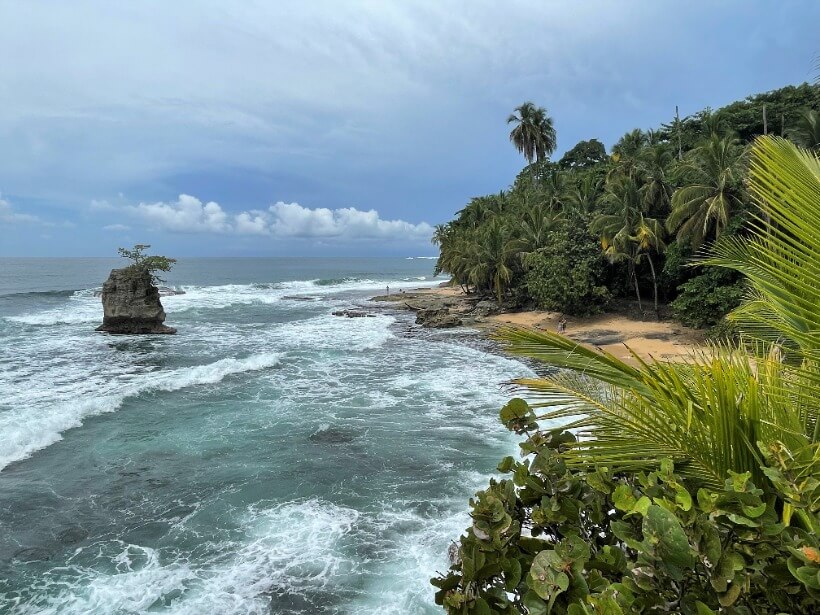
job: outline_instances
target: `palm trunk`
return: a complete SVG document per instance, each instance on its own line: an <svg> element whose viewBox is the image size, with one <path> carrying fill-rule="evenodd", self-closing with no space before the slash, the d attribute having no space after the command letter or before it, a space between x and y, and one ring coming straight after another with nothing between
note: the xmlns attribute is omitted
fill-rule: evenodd
<svg viewBox="0 0 820 615"><path fill-rule="evenodd" d="M649 263L651 271L653 283L654 291L654 308L657 321L660 320L658 300L658 288L655 269L651 256L647 253L647 259Z"/></svg>
<svg viewBox="0 0 820 615"><path fill-rule="evenodd" d="M635 271L634 262L631 262L629 267L632 280L633 281L637 299L640 312L643 314L641 297L637 277Z"/></svg>

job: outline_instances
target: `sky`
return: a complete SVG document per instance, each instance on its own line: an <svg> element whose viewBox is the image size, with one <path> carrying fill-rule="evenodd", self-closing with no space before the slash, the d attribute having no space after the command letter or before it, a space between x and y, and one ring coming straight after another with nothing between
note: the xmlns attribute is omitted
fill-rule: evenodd
<svg viewBox="0 0 820 615"><path fill-rule="evenodd" d="M668 123L678 104L683 116L772 89L814 79L820 2L791 0L587 1L382 0L172 1L0 0L0 256L111 256L120 247L144 242L168 256L411 256L436 254L430 240L434 225L448 221L471 197L506 189L524 163L509 141L506 117L527 99L547 108L559 135L556 157L582 139L597 138L610 147L625 131Z"/></svg>

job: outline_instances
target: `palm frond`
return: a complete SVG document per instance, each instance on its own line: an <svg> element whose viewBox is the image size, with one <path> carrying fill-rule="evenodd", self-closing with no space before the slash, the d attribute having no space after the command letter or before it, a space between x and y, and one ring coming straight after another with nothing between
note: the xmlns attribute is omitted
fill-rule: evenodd
<svg viewBox="0 0 820 615"><path fill-rule="evenodd" d="M692 355L687 363L669 363L635 357L635 367L606 352L589 349L568 338L552 333L507 327L497 334L511 353L544 361L569 371L545 378L525 379L514 381L538 407L548 409L538 417L548 425L576 429L580 439L568 455L571 462L581 465L600 464L618 470L654 467L661 458L670 457L680 464L681 473L697 483L719 488L730 470L737 472L750 471L758 481L766 481L761 473L757 442L785 441L791 450L800 450L812 442L805 432L816 425L816 407L809 397L795 393L794 381L806 384L799 369L786 367L774 357L756 358L744 349L718 345Z"/></svg>

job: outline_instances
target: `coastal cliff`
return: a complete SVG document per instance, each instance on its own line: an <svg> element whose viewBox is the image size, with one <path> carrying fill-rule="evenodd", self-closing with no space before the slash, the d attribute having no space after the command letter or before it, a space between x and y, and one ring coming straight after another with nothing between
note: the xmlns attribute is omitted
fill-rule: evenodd
<svg viewBox="0 0 820 615"><path fill-rule="evenodd" d="M150 271L134 266L117 269L113 269L103 286L101 295L104 312L103 324L95 330L115 334L176 334L176 329L163 325L166 315L160 300L159 290L153 283Z"/></svg>

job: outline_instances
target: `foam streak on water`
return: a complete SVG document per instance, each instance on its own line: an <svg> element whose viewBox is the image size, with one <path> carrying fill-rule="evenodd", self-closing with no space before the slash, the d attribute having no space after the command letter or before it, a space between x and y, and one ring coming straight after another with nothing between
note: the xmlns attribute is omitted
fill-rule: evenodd
<svg viewBox="0 0 820 615"><path fill-rule="evenodd" d="M209 269L172 282L187 293L162 299L177 336L117 337L93 333L101 309L92 289L5 295L0 310L0 613L436 613L428 578L446 567L446 549L468 523L466 499L484 484L500 458L514 449L514 441L497 423L497 409L507 398L499 384L530 372L520 363L467 346L452 335L407 333L411 320L402 314L349 319L330 315L337 308L365 305L366 297L384 291L433 284L425 259L302 264L305 281L292 280L276 261L260 261L251 279L229 284L210 270L231 265L208 261ZM35 279L27 287L42 289Z"/></svg>

